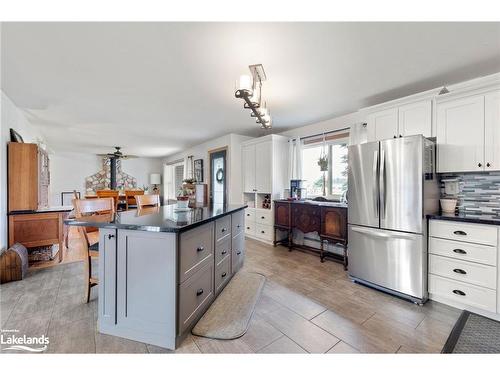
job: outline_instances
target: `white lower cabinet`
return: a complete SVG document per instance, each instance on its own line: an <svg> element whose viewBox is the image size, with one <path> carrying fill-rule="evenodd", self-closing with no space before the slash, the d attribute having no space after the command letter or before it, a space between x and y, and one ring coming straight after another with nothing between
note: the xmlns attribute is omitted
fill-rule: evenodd
<svg viewBox="0 0 500 375"><path fill-rule="evenodd" d="M273 217L274 213L273 210L263 209L247 208L245 211L245 234L250 237L256 239L261 240L265 242L269 242L273 241L274 235L274 222Z"/></svg>
<svg viewBox="0 0 500 375"><path fill-rule="evenodd" d="M474 224L452 221L429 220L429 274L428 283L430 299L460 308L482 313L500 320L499 272L497 264L499 247L498 242L498 227L493 225Z"/></svg>

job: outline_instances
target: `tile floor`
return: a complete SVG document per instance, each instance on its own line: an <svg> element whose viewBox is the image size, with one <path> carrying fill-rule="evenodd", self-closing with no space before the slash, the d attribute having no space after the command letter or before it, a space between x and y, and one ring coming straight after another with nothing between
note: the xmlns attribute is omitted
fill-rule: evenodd
<svg viewBox="0 0 500 375"><path fill-rule="evenodd" d="M246 240L247 255L244 270L262 273L267 277L265 288L256 308L247 333L240 339L225 341L188 336L175 353L434 353L439 353L460 313L459 310L431 301L422 307L351 282L340 264L329 261L322 264L316 256L298 251L289 252L286 248L269 246L253 240ZM0 289L1 329L16 329L27 335L48 335L50 339L48 353L174 353L162 348L98 333L96 329L97 290L93 291L92 301L88 304L83 304L83 264L79 262L60 265L52 268L32 271L25 280L2 285Z"/></svg>

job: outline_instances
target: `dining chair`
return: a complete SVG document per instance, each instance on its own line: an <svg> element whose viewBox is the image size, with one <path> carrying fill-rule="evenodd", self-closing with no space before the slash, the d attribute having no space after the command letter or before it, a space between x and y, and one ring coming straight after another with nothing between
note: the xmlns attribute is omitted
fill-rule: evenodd
<svg viewBox="0 0 500 375"><path fill-rule="evenodd" d="M73 203L75 210L75 218L79 221L108 222L112 220L115 212L115 204L113 198L100 198L98 199L74 199ZM99 245L98 241L92 239L84 226L77 227L83 243L85 253L84 258L85 278L85 299L87 304L90 299L91 288L98 285L98 278L92 276L92 258L97 258L99 255Z"/></svg>
<svg viewBox="0 0 500 375"><path fill-rule="evenodd" d="M141 209L144 207L156 206L160 207L160 200L159 195L153 194L149 195L139 195L135 197L136 199L138 208Z"/></svg>
<svg viewBox="0 0 500 375"><path fill-rule="evenodd" d="M113 198L115 203L115 212L118 211L119 197L119 191L117 190L97 190L96 193L97 197L100 198Z"/></svg>
<svg viewBox="0 0 500 375"><path fill-rule="evenodd" d="M144 191L142 190L125 190L125 191L126 211L130 208L136 208L137 206L137 202L135 197L139 195L144 195Z"/></svg>

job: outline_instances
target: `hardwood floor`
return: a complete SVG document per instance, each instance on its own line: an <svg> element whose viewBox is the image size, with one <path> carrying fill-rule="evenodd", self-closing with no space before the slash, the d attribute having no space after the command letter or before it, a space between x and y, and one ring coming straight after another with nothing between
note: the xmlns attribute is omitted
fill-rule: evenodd
<svg viewBox="0 0 500 375"><path fill-rule="evenodd" d="M431 301L422 307L351 282L340 264L328 261L320 263L318 257L298 251L288 252L287 248L270 246L247 238L246 245L247 249L244 270L265 274L267 281L246 334L237 340L215 340L189 335L174 353L405 353L439 353L460 313L459 310ZM83 304L83 266L80 261L40 270L31 270L26 280L2 285L0 289L1 325L3 329L18 329L21 334L34 335L47 334L50 340L48 352L57 353L173 353L167 349L97 333L97 290L93 290L91 304ZM71 237L69 251L78 254L78 241Z"/></svg>

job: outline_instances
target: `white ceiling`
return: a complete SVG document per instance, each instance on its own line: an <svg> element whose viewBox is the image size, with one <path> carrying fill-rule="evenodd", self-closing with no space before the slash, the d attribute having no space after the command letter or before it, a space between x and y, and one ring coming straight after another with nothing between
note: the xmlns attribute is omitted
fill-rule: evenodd
<svg viewBox="0 0 500 375"><path fill-rule="evenodd" d="M351 112L360 108L440 86L500 71L500 23L7 23L2 25L2 89L20 107L26 110L54 149L90 152L108 152L115 145L123 146L124 152L147 156L169 155L186 147L230 132L259 136L261 132L234 94L235 79L248 72L248 64L263 63L268 77L264 92L274 120L274 133Z"/></svg>

